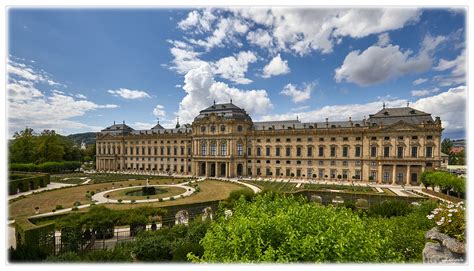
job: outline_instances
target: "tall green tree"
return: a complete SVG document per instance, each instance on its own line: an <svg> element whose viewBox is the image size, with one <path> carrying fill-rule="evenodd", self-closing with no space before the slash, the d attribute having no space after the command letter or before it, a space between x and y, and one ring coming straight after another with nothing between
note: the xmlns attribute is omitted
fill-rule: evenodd
<svg viewBox="0 0 474 271"><path fill-rule="evenodd" d="M452 146L453 148L453 142L448 138L446 138L442 141L441 146L441 152L442 152L449 155L451 151Z"/></svg>
<svg viewBox="0 0 474 271"><path fill-rule="evenodd" d="M63 160L63 157L65 153L60 136L56 134L54 130L44 130L38 138L37 151L37 162L40 163L44 162L49 161L59 162Z"/></svg>
<svg viewBox="0 0 474 271"><path fill-rule="evenodd" d="M10 162L15 163L30 163L35 162L36 157L36 149L35 151L36 139L33 129L29 128L24 128L26 129L19 132L15 132L14 136L14 140L10 143L9 150L9 156Z"/></svg>

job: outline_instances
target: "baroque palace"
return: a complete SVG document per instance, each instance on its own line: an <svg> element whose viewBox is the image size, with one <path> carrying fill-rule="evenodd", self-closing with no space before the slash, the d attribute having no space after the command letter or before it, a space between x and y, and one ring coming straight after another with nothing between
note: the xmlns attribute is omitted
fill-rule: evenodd
<svg viewBox="0 0 474 271"><path fill-rule="evenodd" d="M231 103L215 104L201 111L192 124L178 125L173 129L165 129L159 124L148 130L135 130L124 123L110 126L98 133L96 139L96 168L100 171L144 171L214 177L222 177L309 178L323 180L372 181L380 183L407 184L419 184L420 175L424 170L440 168L442 164L440 145L442 128L440 118L433 119L430 114L409 107L395 108L385 108L363 120L330 121L311 123L303 123L298 120L254 122L245 110L234 105L231 99Z"/></svg>

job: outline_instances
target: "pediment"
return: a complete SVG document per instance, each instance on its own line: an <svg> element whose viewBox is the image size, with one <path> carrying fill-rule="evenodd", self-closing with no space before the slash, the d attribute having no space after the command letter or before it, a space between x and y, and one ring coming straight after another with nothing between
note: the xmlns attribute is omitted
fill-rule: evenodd
<svg viewBox="0 0 474 271"><path fill-rule="evenodd" d="M420 129L420 127L419 126L408 123L402 120L401 120L397 122L387 126L386 126L380 130L385 131L419 131Z"/></svg>
<svg viewBox="0 0 474 271"><path fill-rule="evenodd" d="M117 138L117 137L110 134L106 134L101 136L97 139L102 140L116 140Z"/></svg>

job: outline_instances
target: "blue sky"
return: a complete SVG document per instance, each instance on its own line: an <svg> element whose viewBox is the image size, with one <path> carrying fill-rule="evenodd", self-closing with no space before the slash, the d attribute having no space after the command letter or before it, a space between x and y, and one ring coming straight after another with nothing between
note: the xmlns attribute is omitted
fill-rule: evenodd
<svg viewBox="0 0 474 271"><path fill-rule="evenodd" d="M227 102L232 98L234 103L246 109L254 120L296 119L297 114L302 121L322 121L327 117L331 120L360 119L381 109L384 101L389 107L406 106L407 101L415 108L441 117L447 137L464 138L467 88L465 81L465 10L431 9L336 9L239 8L230 10L224 9L10 9L8 13L8 50L9 135L27 126L39 132L43 129L54 129L63 134L96 131L123 120L135 129L149 129L159 120L165 127L173 126L178 115L181 123L190 121L201 110L214 102Z"/></svg>

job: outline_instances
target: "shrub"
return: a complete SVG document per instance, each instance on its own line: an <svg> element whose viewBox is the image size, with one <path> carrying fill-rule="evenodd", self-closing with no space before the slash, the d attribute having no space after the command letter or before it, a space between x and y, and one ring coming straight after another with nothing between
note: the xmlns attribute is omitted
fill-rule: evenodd
<svg viewBox="0 0 474 271"><path fill-rule="evenodd" d="M373 205L371 205L368 212L369 216L377 216L386 217L388 218L394 216L400 216L408 214L411 210L412 206L408 203L404 201L399 201L397 200L391 201L385 200L387 201L382 201L381 203Z"/></svg>
<svg viewBox="0 0 474 271"><path fill-rule="evenodd" d="M437 208L432 211L430 215L427 216L428 219L433 220L436 224L440 232L444 233L450 236L455 238L463 243L465 240L465 231L466 227L465 214L465 208L462 202L461 202L457 204L447 204L443 203Z"/></svg>
<svg viewBox="0 0 474 271"><path fill-rule="evenodd" d="M63 208L63 206L61 205L56 205L55 209L58 210L64 209Z"/></svg>
<svg viewBox="0 0 474 271"><path fill-rule="evenodd" d="M76 206L71 209L73 211L77 211L80 209Z"/></svg>
<svg viewBox="0 0 474 271"><path fill-rule="evenodd" d="M74 206L79 206L82 204L78 201L76 201L75 203L74 201Z"/></svg>

